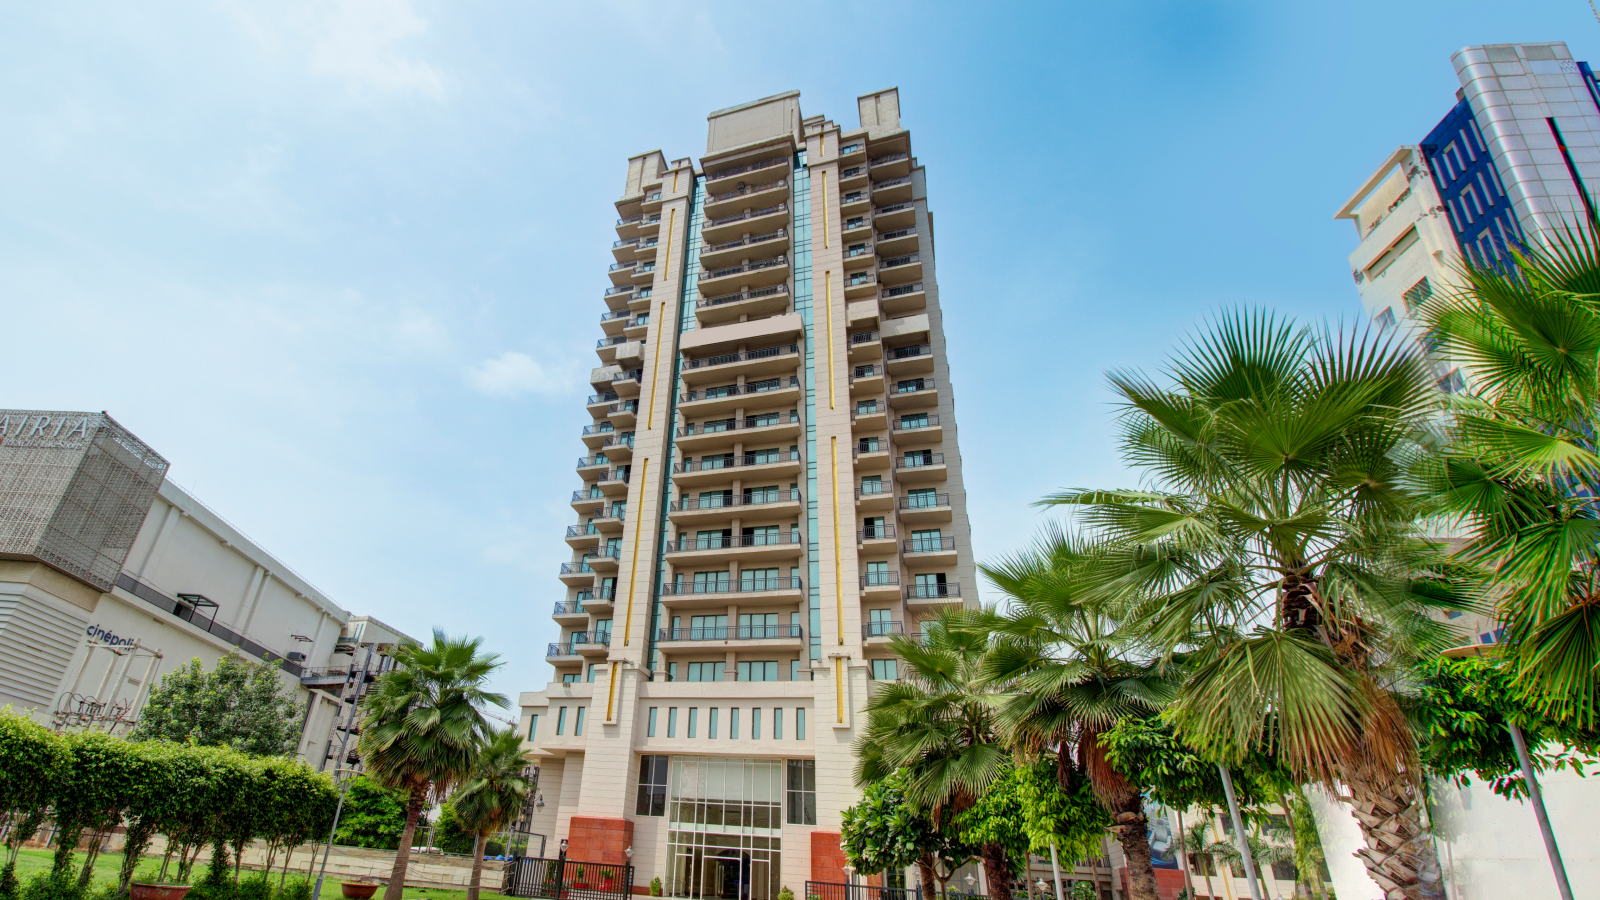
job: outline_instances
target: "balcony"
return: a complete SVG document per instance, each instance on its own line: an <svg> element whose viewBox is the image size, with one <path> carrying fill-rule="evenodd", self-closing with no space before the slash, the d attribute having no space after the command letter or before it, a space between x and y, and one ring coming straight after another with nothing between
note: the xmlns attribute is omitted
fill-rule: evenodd
<svg viewBox="0 0 1600 900"><path fill-rule="evenodd" d="M881 307L885 316L898 316L913 313L926 308L927 299L922 282L909 283L883 288L879 295Z"/></svg>
<svg viewBox="0 0 1600 900"><path fill-rule="evenodd" d="M852 430L857 433L880 431L887 427L887 411L881 404L864 411L858 408L851 413Z"/></svg>
<svg viewBox="0 0 1600 900"><path fill-rule="evenodd" d="M622 397L637 396L642 378L642 369L631 369L614 373L612 377L612 387Z"/></svg>
<svg viewBox="0 0 1600 900"><path fill-rule="evenodd" d="M595 486L591 486L585 489L573 492L570 503L573 508L580 513L584 513L602 508L607 499L606 495Z"/></svg>
<svg viewBox="0 0 1600 900"><path fill-rule="evenodd" d="M592 613L606 613L612 611L614 602L615 586L607 586L602 588L589 588L581 590L577 593L576 600L583 608Z"/></svg>
<svg viewBox="0 0 1600 900"><path fill-rule="evenodd" d="M674 645L680 645L678 649L689 649L689 645L713 644L720 647L782 648L803 646L803 631L800 625L750 625L746 626L712 626L669 628L659 629L657 639L659 645L666 649Z"/></svg>
<svg viewBox="0 0 1600 900"><path fill-rule="evenodd" d="M598 356L603 365L610 365L615 363L617 350L619 346L628 342L628 338L622 334L617 336L600 339L596 347Z"/></svg>
<svg viewBox="0 0 1600 900"><path fill-rule="evenodd" d="M737 321L740 316L755 318L785 313L790 303L790 295L787 284L776 284L768 287L703 298L695 302L695 314L700 323L707 325Z"/></svg>
<svg viewBox="0 0 1600 900"><path fill-rule="evenodd" d="M611 460L620 462L632 459L634 438L630 436L616 441L608 445L607 454Z"/></svg>
<svg viewBox="0 0 1600 900"><path fill-rule="evenodd" d="M889 388L889 401L892 408L899 409L911 409L937 406L938 396L935 379L928 377L917 377L893 382Z"/></svg>
<svg viewBox="0 0 1600 900"><path fill-rule="evenodd" d="M680 368L680 376L686 384L702 384L715 380L728 380L740 375L752 376L761 375L792 374L800 362L797 343L779 346L684 360Z"/></svg>
<svg viewBox="0 0 1600 900"><path fill-rule="evenodd" d="M870 190L863 188L854 190L842 191L839 199L840 211L842 215L851 215L861 213L869 209L872 201Z"/></svg>
<svg viewBox="0 0 1600 900"><path fill-rule="evenodd" d="M730 446L734 443L792 438L800 432L800 421L797 411L791 410L787 414L779 413L747 417L743 419L730 419L688 424L677 429L676 440L678 448L684 452L696 452Z"/></svg>
<svg viewBox="0 0 1600 900"><path fill-rule="evenodd" d="M768 173L781 167L788 167L791 163L789 156L785 155L765 159L706 173L705 188L708 195L718 194L735 188L739 181L753 181L758 179L750 177L755 173Z"/></svg>
<svg viewBox="0 0 1600 900"><path fill-rule="evenodd" d="M610 515L601 513L594 516L591 524L602 534L614 535L619 533L623 530L624 522L622 517L615 515Z"/></svg>
<svg viewBox="0 0 1600 900"><path fill-rule="evenodd" d="M682 537L666 544L666 556L677 566L685 566L703 562L737 559L751 562L771 560L794 560L804 553L805 544L798 530L773 534L761 533L751 535L699 536Z"/></svg>
<svg viewBox="0 0 1600 900"><path fill-rule="evenodd" d="M636 259L623 262L616 263L608 267L608 274L614 286L619 286L632 283L633 274L638 265Z"/></svg>
<svg viewBox="0 0 1600 900"><path fill-rule="evenodd" d="M878 572L861 575L861 593L863 599L900 599L901 593L898 572Z"/></svg>
<svg viewBox="0 0 1600 900"><path fill-rule="evenodd" d="M727 216L748 208L767 208L787 201L790 191L788 178L778 178L755 184L747 184L722 193L708 194L704 208L704 216L709 219Z"/></svg>
<svg viewBox="0 0 1600 900"><path fill-rule="evenodd" d="M653 213L643 214L642 219L637 226L638 231L642 234L651 234L658 233L661 220L660 213Z"/></svg>
<svg viewBox="0 0 1600 900"><path fill-rule="evenodd" d="M795 375L748 382L744 385L728 385L680 394L678 410L686 417L696 417L731 411L738 408L761 408L776 405L792 405L798 402L800 393L800 379Z"/></svg>
<svg viewBox="0 0 1600 900"><path fill-rule="evenodd" d="M609 470L603 474L595 486L608 498L626 497L630 475L623 466Z"/></svg>
<svg viewBox="0 0 1600 900"><path fill-rule="evenodd" d="M634 258L635 254L635 248L641 243L641 238L635 237L620 239L614 242L612 246L614 258L620 262Z"/></svg>
<svg viewBox="0 0 1600 900"><path fill-rule="evenodd" d="M553 618L560 622L564 620L587 619L588 612L580 601L559 601L554 604Z"/></svg>
<svg viewBox="0 0 1600 900"><path fill-rule="evenodd" d="M862 629L863 639L870 641L877 640L881 642L886 642L894 636L904 634L903 624L899 621L870 621L863 624Z"/></svg>
<svg viewBox="0 0 1600 900"><path fill-rule="evenodd" d="M592 547L583 553L582 563L596 573L613 574L617 571L621 549L615 549Z"/></svg>
<svg viewBox="0 0 1600 900"><path fill-rule="evenodd" d="M654 273L656 269L656 263L653 261L641 261L632 271L632 277L636 285L643 286L651 284L654 279Z"/></svg>
<svg viewBox="0 0 1600 900"><path fill-rule="evenodd" d="M944 454L939 452L922 451L909 453L895 459L896 480L906 484L941 482L947 479L947 473Z"/></svg>
<svg viewBox="0 0 1600 900"><path fill-rule="evenodd" d="M918 252L906 255L881 259L877 268L878 279L881 285L888 287L918 281L922 276L922 266Z"/></svg>
<svg viewBox="0 0 1600 900"><path fill-rule="evenodd" d="M841 237L847 241L854 240L871 236L872 222L870 215L845 216L841 229Z"/></svg>
<svg viewBox="0 0 1600 900"><path fill-rule="evenodd" d="M911 603L945 603L953 601L959 602L961 595L959 583L950 582L932 584L926 583L909 585L905 586L905 599Z"/></svg>
<svg viewBox="0 0 1600 900"><path fill-rule="evenodd" d="M729 266L724 268L703 271L699 278L698 285L702 296L715 296L734 292L734 289L758 288L786 281L790 271L789 259L785 253L769 259L754 260L745 264Z"/></svg>
<svg viewBox="0 0 1600 900"><path fill-rule="evenodd" d="M889 348L886 354L886 366L890 374L899 376L928 373L934 371L934 361L931 344L917 344L915 345Z"/></svg>
<svg viewBox="0 0 1600 900"><path fill-rule="evenodd" d="M869 170L872 178L881 179L907 175L910 170L910 158L908 152L893 152L870 159L869 164Z"/></svg>
<svg viewBox="0 0 1600 900"><path fill-rule="evenodd" d="M593 545L595 541L602 533L598 528L591 524L567 526L565 539L569 546L579 549Z"/></svg>
<svg viewBox="0 0 1600 900"><path fill-rule="evenodd" d="M867 241L847 245L842 255L844 267L847 273L869 267L875 263L876 259L872 242Z"/></svg>
<svg viewBox="0 0 1600 900"><path fill-rule="evenodd" d="M787 225L789 221L789 208L786 203L778 203L774 205L761 207L703 220L701 235L703 242L727 240L745 233L757 233L771 231Z"/></svg>
<svg viewBox="0 0 1600 900"><path fill-rule="evenodd" d="M633 284L629 283L621 286L616 286L606 289L603 296L608 308L612 310L620 310L625 309L628 302L637 289Z"/></svg>
<svg viewBox="0 0 1600 900"><path fill-rule="evenodd" d="M580 586L593 584L595 571L584 562L569 562L561 564L559 576L561 581L569 586Z"/></svg>
<svg viewBox="0 0 1600 900"><path fill-rule="evenodd" d="M740 260L770 258L787 252L789 245L789 233L785 227L773 231L736 238L731 240L703 245L700 252L700 260L703 270L715 270L723 266L737 265Z"/></svg>
<svg viewBox="0 0 1600 900"><path fill-rule="evenodd" d="M777 450L761 453L752 453L734 457L714 456L691 462L678 462L673 465L673 484L687 488L730 481L735 478L746 480L791 475L800 471L800 455L798 450Z"/></svg>
<svg viewBox="0 0 1600 900"><path fill-rule="evenodd" d="M884 394L884 372L881 366L874 364L856 366L851 370L850 386L850 393L851 397L878 396Z"/></svg>
<svg viewBox="0 0 1600 900"><path fill-rule="evenodd" d="M871 360L880 359L883 355L883 346L878 331L866 331L849 334L847 338L848 355L849 361Z"/></svg>
<svg viewBox="0 0 1600 900"><path fill-rule="evenodd" d="M609 632L599 632L591 634L580 633L573 633L571 644L572 648L579 654L586 657L603 657L608 654L611 636Z"/></svg>
<svg viewBox="0 0 1600 900"><path fill-rule="evenodd" d="M894 497L891 487L888 483L876 481L863 481L861 485L855 489L856 506L863 511L887 510L894 507Z"/></svg>
<svg viewBox="0 0 1600 900"><path fill-rule="evenodd" d="M913 226L916 221L916 202L908 201L878 207L873 210L872 217L874 226L881 230L895 230L901 228Z"/></svg>
<svg viewBox="0 0 1600 900"><path fill-rule="evenodd" d="M611 423L617 427L625 427L635 424L638 404L638 399L630 399L625 401L613 402L607 407L607 415Z"/></svg>
<svg viewBox="0 0 1600 900"><path fill-rule="evenodd" d="M919 238L917 230L913 227L906 227L876 234L874 241L879 253L888 256L899 255L917 251L919 247Z"/></svg>
<svg viewBox="0 0 1600 900"><path fill-rule="evenodd" d="M908 564L923 564L934 563L952 565L956 563L956 548L954 536L928 537L915 537L902 541L902 548Z"/></svg>
<svg viewBox="0 0 1600 900"><path fill-rule="evenodd" d="M654 260L655 256L653 252L659 244L659 239L652 236L639 238L633 249L636 258L641 261L650 260Z"/></svg>
<svg viewBox="0 0 1600 900"><path fill-rule="evenodd" d="M621 335L626 323L634 314L631 310L624 308L610 310L601 316L600 321L603 332L609 337Z"/></svg>
<svg viewBox="0 0 1600 900"><path fill-rule="evenodd" d="M614 440L617 434L614 427L609 423L601 422L584 426L581 431L581 438L586 446L592 450L610 443Z"/></svg>
<svg viewBox="0 0 1600 900"><path fill-rule="evenodd" d="M670 582L662 585L659 598L665 607L677 609L726 607L731 596L737 603L753 603L763 601L797 601L803 598L803 582L799 576L770 577Z"/></svg>
<svg viewBox="0 0 1600 900"><path fill-rule="evenodd" d="M901 521L908 524L917 523L950 522L952 518L949 493L913 493L899 498L899 516Z"/></svg>
<svg viewBox="0 0 1600 900"><path fill-rule="evenodd" d="M554 642L548 644L547 655L547 661L568 661L580 658L570 642Z"/></svg>
<svg viewBox="0 0 1600 900"><path fill-rule="evenodd" d="M844 160L848 157L854 157L860 154L864 154L865 146L861 141L857 141L841 146L839 150L839 159Z"/></svg>
<svg viewBox="0 0 1600 900"><path fill-rule="evenodd" d="M908 174L903 176L873 181L871 187L872 198L875 203L882 204L888 204L909 201L912 197L912 179Z"/></svg>
<svg viewBox="0 0 1600 900"><path fill-rule="evenodd" d="M839 170L838 179L840 189L853 189L858 188L868 183L868 174L866 165L858 164L853 166L843 167Z"/></svg>
<svg viewBox="0 0 1600 900"><path fill-rule="evenodd" d="M630 340L641 340L647 335L650 315L637 315L624 324L624 334Z"/></svg>
<svg viewBox="0 0 1600 900"><path fill-rule="evenodd" d="M874 272L869 271L852 273L844 277L843 282L846 300L857 300L872 296L878 289L878 283Z"/></svg>
<svg viewBox="0 0 1600 900"><path fill-rule="evenodd" d="M639 287L634 294L629 297L627 301L630 310L637 312L648 310L653 294L653 287L647 286Z"/></svg>
<svg viewBox="0 0 1600 900"><path fill-rule="evenodd" d="M872 439L872 443L859 442L853 453L854 462L856 471L867 471L886 470L890 468L889 442Z"/></svg>
<svg viewBox="0 0 1600 900"><path fill-rule="evenodd" d="M884 550L893 549L895 545L896 533L895 526L886 524L873 527L864 527L857 532L858 543L861 548L867 550Z"/></svg>
<svg viewBox="0 0 1600 900"><path fill-rule="evenodd" d="M718 495L672 501L669 505L669 521L684 526L717 522L726 522L737 515L743 520L753 521L776 518L791 519L799 509L801 499L799 489L782 489L775 491L748 491L728 496Z"/></svg>
<svg viewBox="0 0 1600 900"><path fill-rule="evenodd" d="M599 417L606 415L610 404L618 399L618 394L608 391L589 396L586 401L587 406L592 415Z"/></svg>

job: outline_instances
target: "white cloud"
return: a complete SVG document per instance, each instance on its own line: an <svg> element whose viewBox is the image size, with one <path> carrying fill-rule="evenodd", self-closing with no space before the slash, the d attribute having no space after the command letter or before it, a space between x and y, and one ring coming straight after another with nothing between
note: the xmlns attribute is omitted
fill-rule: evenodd
<svg viewBox="0 0 1600 900"><path fill-rule="evenodd" d="M551 394L564 393L570 384L565 372L554 372L525 353L508 351L497 358L486 360L469 370L468 380L475 389L490 395L514 396L526 393Z"/></svg>
<svg viewBox="0 0 1600 900"><path fill-rule="evenodd" d="M443 80L438 70L428 63L407 58L396 45L427 30L429 23L414 10L410 0L335 0L325 6L319 6L319 13L308 27L312 44L308 66L313 73L341 79L355 86L394 92L414 92L437 99L444 94Z"/></svg>

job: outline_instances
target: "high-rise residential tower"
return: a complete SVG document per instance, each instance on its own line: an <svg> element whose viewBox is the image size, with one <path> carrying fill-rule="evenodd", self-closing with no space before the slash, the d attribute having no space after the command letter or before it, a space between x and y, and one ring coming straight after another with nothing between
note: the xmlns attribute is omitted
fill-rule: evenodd
<svg viewBox="0 0 1600 900"><path fill-rule="evenodd" d="M802 114L797 91L711 113L706 153L696 162L648 152L629 159L600 321L599 355L566 537L573 558L559 572L566 591L553 610L562 638L547 649L556 679L545 690L521 695L522 725L541 768L535 830L566 841L572 859L634 863L641 883L660 875L669 896L767 898L809 880L844 881L838 835L841 811L855 801L852 748L874 685L898 678L890 636L911 634L942 609L976 603L976 587L935 267L934 231L924 178L892 89L860 97L857 129Z"/></svg>

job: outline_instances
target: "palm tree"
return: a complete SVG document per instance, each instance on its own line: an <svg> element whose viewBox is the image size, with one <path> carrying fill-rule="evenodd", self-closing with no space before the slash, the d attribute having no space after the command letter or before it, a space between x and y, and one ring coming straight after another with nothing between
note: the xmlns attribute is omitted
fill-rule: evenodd
<svg viewBox="0 0 1600 900"><path fill-rule="evenodd" d="M1134 657L1142 649L1130 634L1117 626L1126 610L1102 597L1092 597L1079 580L1087 561L1085 545L1058 528L1048 528L1035 546L997 564L980 566L985 575L1011 601L1006 618L997 628L1002 638L988 657L985 674L990 683L1008 691L998 719L1009 742L1031 755L1041 755L1056 747L1058 786L1068 791L1073 770L1069 748L1075 748L1078 764L1089 779L1097 799L1110 815L1128 863L1130 894L1135 900L1156 900L1157 893L1141 787L1110 763L1099 738L1125 716L1148 716L1174 696L1174 680L1164 668Z"/></svg>
<svg viewBox="0 0 1600 900"><path fill-rule="evenodd" d="M1451 445L1422 480L1422 488L1437 501L1430 511L1453 518L1468 536L1462 555L1490 569L1508 656L1520 686L1539 701L1544 714L1594 728L1600 706L1600 550L1600 300L1600 244L1592 227L1573 225L1515 253L1514 271L1466 267L1459 272L1460 289L1438 294L1423 306L1421 316L1440 350L1461 361L1472 376L1474 394L1455 403Z"/></svg>
<svg viewBox="0 0 1600 900"><path fill-rule="evenodd" d="M1420 823L1417 745L1396 696L1405 666L1450 644L1445 631L1426 617L1430 608L1461 605L1436 573L1443 552L1418 538L1415 499L1403 480L1438 403L1424 360L1403 341L1369 333L1318 332L1263 314L1240 313L1224 318L1173 357L1167 385L1135 373L1112 374L1111 385L1124 402L1121 443L1127 460L1147 474L1142 490L1062 491L1042 503L1074 507L1102 546L1083 578L1091 596L1140 599L1135 628L1169 653L1186 651L1187 676L1170 711L1184 741L1213 758L1240 761L1251 751L1270 752L1299 779L1344 786L1367 842L1359 855L1389 899L1421 897L1424 853L1432 853Z"/></svg>
<svg viewBox="0 0 1600 900"><path fill-rule="evenodd" d="M929 812L936 828L949 827L953 817L973 806L992 782L1012 765L1012 754L1002 743L996 720L998 697L984 692L982 676L996 618L990 611L948 610L925 624L925 642L896 634L889 648L900 657L904 679L879 683L866 707L867 723L855 745L856 761L854 776L857 787L891 776L899 768L907 769L906 796L910 803ZM1010 900L1011 867L1002 844L992 843L980 847L991 898Z"/></svg>
<svg viewBox="0 0 1600 900"><path fill-rule="evenodd" d="M517 728L513 727L494 732L476 759L469 775L461 782L453 796L453 805L459 821L475 835L472 872L466 900L478 900L485 843L488 835L503 829L518 817L533 785L525 773L528 763Z"/></svg>
<svg viewBox="0 0 1600 900"><path fill-rule="evenodd" d="M407 791L406 820L383 900L401 900L413 836L421 810L430 799L440 799L469 772L491 728L479 709L482 705L508 706L505 696L484 690L488 678L501 664L497 654L480 654L481 639L452 638L435 628L431 646L403 645L393 652L398 667L382 675L363 701L363 720L358 750L369 777L385 787Z"/></svg>
<svg viewBox="0 0 1600 900"><path fill-rule="evenodd" d="M1210 818L1208 810L1208 816L1185 828L1183 835L1187 855L1200 861L1199 867L1205 878L1207 897L1215 898L1211 877L1212 870L1216 868L1217 856L1211 849L1214 841L1210 833Z"/></svg>

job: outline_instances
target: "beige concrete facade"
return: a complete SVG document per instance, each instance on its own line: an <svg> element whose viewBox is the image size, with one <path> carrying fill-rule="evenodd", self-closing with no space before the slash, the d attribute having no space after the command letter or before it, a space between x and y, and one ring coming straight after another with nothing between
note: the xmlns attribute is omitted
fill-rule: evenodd
<svg viewBox="0 0 1600 900"><path fill-rule="evenodd" d="M948 607L978 604L951 382L946 358L926 178L899 118L899 93L892 89L860 97L857 129L802 114L797 91L711 113L706 151L697 163L652 151L629 159L592 382L595 388L567 538L573 558L559 573L565 596L554 608L562 639L547 650L556 678L546 689L521 695L522 725L542 771L533 831L570 841L572 858L621 863L629 846L640 887L660 875L670 895L768 898L783 884L799 892L807 880L840 880L837 841L840 815L858 796L851 778L861 712L876 683L899 675L887 641ZM692 796L742 820L739 826L674 825L674 802L655 811L640 784L644 757L668 760L667 800Z"/></svg>

